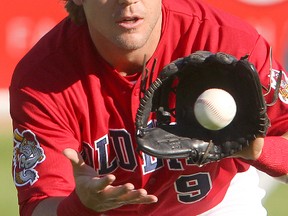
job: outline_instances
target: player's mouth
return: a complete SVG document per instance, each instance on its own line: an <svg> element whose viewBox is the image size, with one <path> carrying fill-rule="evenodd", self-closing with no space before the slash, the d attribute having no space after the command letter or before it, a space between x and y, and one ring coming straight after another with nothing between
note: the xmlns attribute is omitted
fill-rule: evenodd
<svg viewBox="0 0 288 216"><path fill-rule="evenodd" d="M117 22L118 25L123 28L128 29L134 29L140 25L144 20L141 18L137 16L130 16L132 17L128 16L130 17L123 17L119 20Z"/></svg>

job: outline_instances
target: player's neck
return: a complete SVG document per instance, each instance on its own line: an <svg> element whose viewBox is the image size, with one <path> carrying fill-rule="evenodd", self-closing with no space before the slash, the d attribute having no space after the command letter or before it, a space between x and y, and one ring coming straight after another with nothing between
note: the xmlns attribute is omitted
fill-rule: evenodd
<svg viewBox="0 0 288 216"><path fill-rule="evenodd" d="M158 44L158 40L157 43L154 44L148 47L146 45L140 49L129 51L118 49L108 49L104 52L98 51L103 58L112 66L123 76L130 75L137 72L141 72L142 70L144 57L146 56L146 59L149 60L155 51Z"/></svg>

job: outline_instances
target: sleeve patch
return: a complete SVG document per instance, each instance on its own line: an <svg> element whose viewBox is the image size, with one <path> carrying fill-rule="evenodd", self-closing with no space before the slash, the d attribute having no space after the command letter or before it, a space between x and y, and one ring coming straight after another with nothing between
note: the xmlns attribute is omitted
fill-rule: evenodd
<svg viewBox="0 0 288 216"><path fill-rule="evenodd" d="M37 139L34 133L30 130L26 130L21 133L16 128L14 131L14 141L13 164L13 172L14 182L16 186L23 186L28 184L33 185L39 178L38 173L35 169L36 166L44 161L46 157L43 148L41 148Z"/></svg>
<svg viewBox="0 0 288 216"><path fill-rule="evenodd" d="M288 79L286 73L283 73L282 76L279 92L279 98L283 103L288 104ZM274 90L276 87L277 79L280 73L280 71L273 69L272 68L271 79L271 86Z"/></svg>

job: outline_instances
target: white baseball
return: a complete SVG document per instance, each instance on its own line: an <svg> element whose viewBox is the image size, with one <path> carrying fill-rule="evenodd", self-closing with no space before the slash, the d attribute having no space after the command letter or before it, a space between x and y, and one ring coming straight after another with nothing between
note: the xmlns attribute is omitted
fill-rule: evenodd
<svg viewBox="0 0 288 216"><path fill-rule="evenodd" d="M203 92L197 99L194 106L194 113L197 120L201 125L207 129L212 130L219 130L229 125L234 118L236 114L237 107L234 98L227 91L220 89L215 88L211 88Z"/></svg>

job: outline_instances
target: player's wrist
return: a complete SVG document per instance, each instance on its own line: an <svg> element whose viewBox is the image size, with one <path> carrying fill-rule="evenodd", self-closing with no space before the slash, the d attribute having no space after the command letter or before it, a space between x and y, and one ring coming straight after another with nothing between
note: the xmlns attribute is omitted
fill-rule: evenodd
<svg viewBox="0 0 288 216"><path fill-rule="evenodd" d="M281 156L283 155L287 155L288 153L288 147L287 149L288 140L280 136L269 136L264 138L264 144L259 157L255 160L244 160L247 162L258 169L270 175L270 176L277 177L285 175L287 175L288 171L288 158L284 157Z"/></svg>
<svg viewBox="0 0 288 216"><path fill-rule="evenodd" d="M60 216L80 216L78 215L85 216L99 216L102 214L97 212L96 212L91 209L87 208L80 200L75 190L74 190L71 194L59 203L57 210L57 215Z"/></svg>

